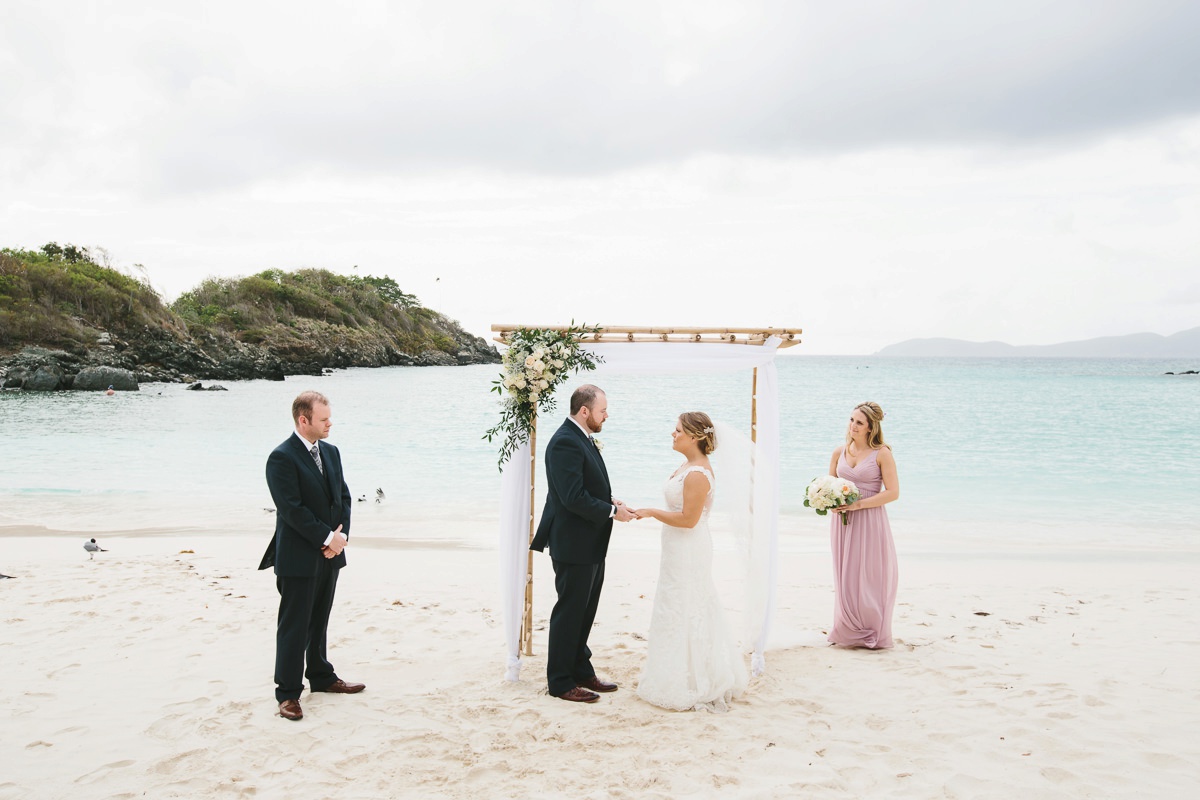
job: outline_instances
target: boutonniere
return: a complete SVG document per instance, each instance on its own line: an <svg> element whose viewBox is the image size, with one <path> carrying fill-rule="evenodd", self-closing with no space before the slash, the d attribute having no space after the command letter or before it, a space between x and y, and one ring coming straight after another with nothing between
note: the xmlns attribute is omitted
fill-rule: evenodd
<svg viewBox="0 0 1200 800"><path fill-rule="evenodd" d="M604 444L600 438L592 436L592 441L598 452L602 452L604 448Z"/></svg>

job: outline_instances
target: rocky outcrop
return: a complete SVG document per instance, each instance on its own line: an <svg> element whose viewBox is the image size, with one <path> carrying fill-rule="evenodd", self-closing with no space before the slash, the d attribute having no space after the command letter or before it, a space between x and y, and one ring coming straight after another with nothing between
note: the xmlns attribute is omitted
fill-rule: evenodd
<svg viewBox="0 0 1200 800"><path fill-rule="evenodd" d="M116 367L106 366L92 366L81 369L75 376L72 387L76 390L87 391L103 391L110 387L117 391L137 391L139 387L137 379L132 371Z"/></svg>
<svg viewBox="0 0 1200 800"><path fill-rule="evenodd" d="M29 346L6 359L0 354L0 383L4 388L43 392L68 389L104 390L110 385L121 391L137 390L140 383L155 382L195 383L201 380L283 380L288 375L321 375L334 368L398 366L448 366L499 363L498 351L481 338L469 335L448 319L442 320L450 345L445 349L426 349L415 356L366 336L359 339L316 328L302 330L297 341L275 351L219 331L204 331L194 337L170 328L145 327L130 333L101 332L91 347L77 347L72 352Z"/></svg>
<svg viewBox="0 0 1200 800"><path fill-rule="evenodd" d="M71 382L63 370L56 365L48 364L36 368L32 374L25 378L21 388L27 391L53 391L70 388Z"/></svg>

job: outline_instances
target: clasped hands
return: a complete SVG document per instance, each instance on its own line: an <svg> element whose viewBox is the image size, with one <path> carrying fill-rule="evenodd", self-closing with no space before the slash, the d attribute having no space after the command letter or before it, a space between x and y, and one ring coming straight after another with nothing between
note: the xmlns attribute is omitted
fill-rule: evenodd
<svg viewBox="0 0 1200 800"><path fill-rule="evenodd" d="M331 539L330 544L322 546L321 551L325 558L330 559L334 558L342 552L348 543L346 536L342 532L342 524L332 531L335 535Z"/></svg>
<svg viewBox="0 0 1200 800"><path fill-rule="evenodd" d="M621 501L615 498L611 498L617 511L614 515L614 520L623 522L652 517L651 509L635 509L631 508Z"/></svg>

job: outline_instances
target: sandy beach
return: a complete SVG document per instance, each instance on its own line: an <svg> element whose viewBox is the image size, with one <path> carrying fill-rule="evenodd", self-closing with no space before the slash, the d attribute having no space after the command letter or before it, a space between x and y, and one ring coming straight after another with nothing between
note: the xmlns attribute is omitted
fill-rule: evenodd
<svg viewBox="0 0 1200 800"><path fill-rule="evenodd" d="M823 645L833 593L825 554L784 553L768 669L728 715L663 712L635 696L657 569L657 552L613 551L592 646L598 668L623 688L590 707L549 698L544 685L545 623L554 598L547 560L537 559L535 647L518 683L505 683L496 555L489 549L355 537L329 629L331 659L342 677L369 685L361 696L303 695L304 720L281 720L272 696L273 635L277 598L272 575L255 571L264 536L185 534L100 537L108 551L89 561L79 538L10 528L0 539L0 584L4 686L0 694L0 798L267 797L855 798L860 797L1032 798L1184 796L1200 782L1200 740L1194 734L1200 699L1200 637L1196 636L1198 553L905 553L901 543L901 586L895 622L896 649L884 652L844 651ZM718 574L723 594L735 595L731 576Z"/></svg>

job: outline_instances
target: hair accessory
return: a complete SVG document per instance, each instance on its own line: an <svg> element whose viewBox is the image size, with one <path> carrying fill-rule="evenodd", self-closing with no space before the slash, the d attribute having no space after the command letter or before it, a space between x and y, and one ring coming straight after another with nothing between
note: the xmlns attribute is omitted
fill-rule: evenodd
<svg viewBox="0 0 1200 800"><path fill-rule="evenodd" d="M714 427L710 426L704 428L703 431L705 434L709 434L714 433Z"/></svg>

